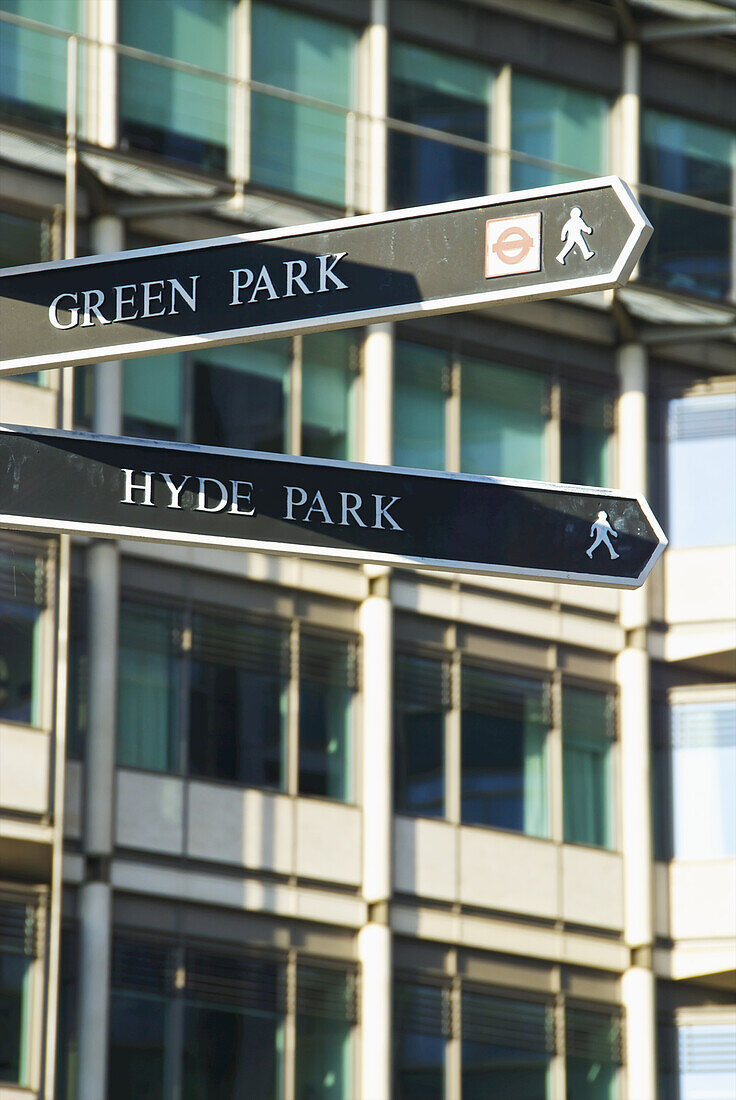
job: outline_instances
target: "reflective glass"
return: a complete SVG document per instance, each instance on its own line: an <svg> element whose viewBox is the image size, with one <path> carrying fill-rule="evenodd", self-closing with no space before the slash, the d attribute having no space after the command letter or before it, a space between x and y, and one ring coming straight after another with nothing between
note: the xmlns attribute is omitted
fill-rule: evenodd
<svg viewBox="0 0 736 1100"><path fill-rule="evenodd" d="M449 1037L449 1005L448 990L434 985L398 980L394 986L393 1043L393 1100L445 1100L445 1065L447 1041Z"/></svg>
<svg viewBox="0 0 736 1100"><path fill-rule="evenodd" d="M279 1017L266 1011L237 1009L224 1005L189 1003L185 1010L182 1100L239 1100L250 1097L266 1100L279 1100L280 1055L283 1039Z"/></svg>
<svg viewBox="0 0 736 1100"><path fill-rule="evenodd" d="M736 856L736 787L733 780L736 775L736 698L730 700L678 703L672 706L670 731L672 762L673 854L675 858L697 860L714 859Z"/></svg>
<svg viewBox="0 0 736 1100"><path fill-rule="evenodd" d="M165 1100L165 1050L169 1016L169 1004L164 997L147 994L138 994L113 990L110 997L110 1036L108 1078L108 1100Z"/></svg>
<svg viewBox="0 0 736 1100"><path fill-rule="evenodd" d="M226 83L198 74L172 69L159 62L121 56L119 60L119 101L121 145L188 162L219 172L225 171L227 163L229 89ZM233 7L232 0L169 0L165 3L152 3L148 0L126 0L120 6L120 40L123 44L223 74L228 72L230 18Z"/></svg>
<svg viewBox="0 0 736 1100"><path fill-rule="evenodd" d="M618 1066L602 1063L596 1059L576 1058L567 1057L566 1064L567 1094L570 1100L618 1100L619 1095L618 1084Z"/></svg>
<svg viewBox="0 0 736 1100"><path fill-rule="evenodd" d="M545 479L547 381L543 376L527 371L468 358L462 360L461 389L461 469L469 473L536 479Z"/></svg>
<svg viewBox="0 0 736 1100"><path fill-rule="evenodd" d="M490 109L493 72L486 67L473 62L405 43L395 43L391 49L389 114L392 118L449 134L482 142L490 142ZM389 189L392 207L419 205L486 194L488 153L464 148L439 140L407 134L394 129L389 131Z"/></svg>
<svg viewBox="0 0 736 1100"><path fill-rule="evenodd" d="M612 785L611 762L613 723L613 700L609 694L563 685L562 698L564 840L567 842L613 847Z"/></svg>
<svg viewBox="0 0 736 1100"><path fill-rule="evenodd" d="M32 724L38 724L36 657L39 608L19 602L0 599L0 720Z"/></svg>
<svg viewBox="0 0 736 1100"><path fill-rule="evenodd" d="M736 544L736 394L714 394L669 400L667 414L667 458L668 536L672 547L726 546Z"/></svg>
<svg viewBox="0 0 736 1100"><path fill-rule="evenodd" d="M10 120L27 121L62 131L66 125L67 40L65 36L0 22L0 112ZM0 11L5 11L67 31L79 31L81 4L76 0L1 0Z"/></svg>
<svg viewBox="0 0 736 1100"><path fill-rule="evenodd" d="M171 772L178 770L178 724L180 663L174 646L175 617L173 612L123 603L120 612L120 638L118 658L118 712L117 761L119 765Z"/></svg>
<svg viewBox="0 0 736 1100"><path fill-rule="evenodd" d="M443 470L446 466L445 445L445 411L448 371L447 356L445 352L403 341L396 341L394 355L393 462L398 466Z"/></svg>
<svg viewBox="0 0 736 1100"><path fill-rule="evenodd" d="M512 149L516 152L569 167L571 171L561 171L512 159L511 178L513 190L548 185L601 175L606 171L607 122L609 103L603 96L515 72L512 81Z"/></svg>
<svg viewBox="0 0 736 1100"><path fill-rule="evenodd" d="M290 399L290 366L291 344L289 340L280 339L218 349L198 354L194 363L193 398L193 441L200 444L277 452L285 452L288 438Z"/></svg>
<svg viewBox="0 0 736 1100"><path fill-rule="evenodd" d="M345 205L346 157L353 154L347 147L346 112L353 104L354 61L356 34L351 28L256 0L252 8L252 78L256 81L335 105L343 109L335 111L282 99L260 91L251 93L251 172L254 182L279 190L311 196L327 203Z"/></svg>
<svg viewBox="0 0 736 1100"><path fill-rule="evenodd" d="M353 684L355 654L353 646L328 638L311 638L303 634L301 641L301 671L299 693L299 792L347 801L352 798L352 726Z"/></svg>
<svg viewBox="0 0 736 1100"><path fill-rule="evenodd" d="M727 214L698 209L669 200L645 196L642 201L655 230L641 260L642 277L666 286L715 298L727 296L731 282L730 263L731 221ZM642 129L641 172L642 182L667 190L726 205L732 203L732 182L735 162L736 138L730 130L652 110L644 110Z"/></svg>
<svg viewBox="0 0 736 1100"><path fill-rule="evenodd" d="M444 775L445 715L449 699L443 699L445 670L441 661L401 654L397 656L394 720L394 739L395 753L394 768L395 808L397 812L439 817L444 815L445 779Z"/></svg>
<svg viewBox="0 0 736 1100"><path fill-rule="evenodd" d="M562 384L561 447L561 481L567 483L584 485L607 486L610 482L610 444L613 420L612 399L610 394L595 386L565 380Z"/></svg>
<svg viewBox="0 0 736 1100"><path fill-rule="evenodd" d="M27 1036L27 1019L28 1009L26 998L30 960L23 955L4 951L0 948L0 1081L25 1084L28 1034Z"/></svg>
<svg viewBox="0 0 736 1100"><path fill-rule="evenodd" d="M301 453L306 456L345 460L353 456L355 411L353 394L355 377L351 362L355 339L348 331L303 336L302 342L302 400Z"/></svg>
<svg viewBox="0 0 736 1100"><path fill-rule="evenodd" d="M125 361L123 365L123 403L124 431L126 435L172 440L181 439L181 356L177 354L151 356Z"/></svg>
<svg viewBox="0 0 736 1100"><path fill-rule="evenodd" d="M50 228L47 222L42 223L35 220L10 214L6 212L0 212L0 268L10 267L39 262L50 259ZM21 375L14 376L15 380L28 384L40 384L43 373L29 372ZM7 25L0 23L0 44L5 33ZM2 72L2 46L0 46L0 73ZM3 6L0 0L0 11ZM0 85L3 79L0 74Z"/></svg>
<svg viewBox="0 0 736 1100"><path fill-rule="evenodd" d="M672 1092L679 1100L731 1100L736 1094L736 1022L732 1018L719 1022L714 1020L679 1025L677 1029L677 1060L678 1080Z"/></svg>
<svg viewBox="0 0 736 1100"><path fill-rule="evenodd" d="M296 1028L296 1100L353 1100L351 1022L348 1003L349 991L346 985L350 979L344 972L301 966L298 971L298 1002ZM311 987L308 996L299 992L299 984Z"/></svg>

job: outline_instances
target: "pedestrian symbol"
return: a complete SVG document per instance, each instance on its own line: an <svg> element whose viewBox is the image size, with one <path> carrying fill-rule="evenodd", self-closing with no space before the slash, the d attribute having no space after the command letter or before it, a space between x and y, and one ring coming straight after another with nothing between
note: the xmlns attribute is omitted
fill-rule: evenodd
<svg viewBox="0 0 736 1100"><path fill-rule="evenodd" d="M580 207L572 207L571 215L563 227L561 234L561 239L565 244L555 259L564 266L566 257L577 246L584 260L590 260L595 254L588 246L582 234L593 234L593 229L584 221Z"/></svg>
<svg viewBox="0 0 736 1100"><path fill-rule="evenodd" d="M586 551L587 556L592 559L593 553L600 544L604 544L609 551L611 559L617 559L620 555L614 550L610 540L610 535L618 539L618 534L609 523L606 511L599 511L597 515L597 519L591 527L590 532L591 537L595 536L595 541Z"/></svg>

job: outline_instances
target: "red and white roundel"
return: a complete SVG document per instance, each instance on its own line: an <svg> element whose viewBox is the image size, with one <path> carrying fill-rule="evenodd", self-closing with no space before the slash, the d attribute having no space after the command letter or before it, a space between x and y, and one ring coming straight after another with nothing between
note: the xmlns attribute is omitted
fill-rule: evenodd
<svg viewBox="0 0 736 1100"><path fill-rule="evenodd" d="M541 211L531 214L488 220L486 224L485 273L486 278L539 271L541 267Z"/></svg>

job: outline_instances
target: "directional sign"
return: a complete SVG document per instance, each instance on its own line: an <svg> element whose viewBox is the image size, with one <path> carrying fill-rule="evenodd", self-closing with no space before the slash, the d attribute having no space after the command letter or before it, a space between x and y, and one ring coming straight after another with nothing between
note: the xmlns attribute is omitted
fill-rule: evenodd
<svg viewBox="0 0 736 1100"><path fill-rule="evenodd" d="M616 176L576 183L304 226L9 269L0 274L0 372L6 374L184 349L209 347L264 338L474 308L505 300L530 300L625 284L653 229L626 185Z"/></svg>
<svg viewBox="0 0 736 1100"><path fill-rule="evenodd" d="M668 542L644 498L605 489L334 462L295 457L27 428L1 428L0 433L0 527L283 553L348 562L364 562L633 588L643 582Z"/></svg>

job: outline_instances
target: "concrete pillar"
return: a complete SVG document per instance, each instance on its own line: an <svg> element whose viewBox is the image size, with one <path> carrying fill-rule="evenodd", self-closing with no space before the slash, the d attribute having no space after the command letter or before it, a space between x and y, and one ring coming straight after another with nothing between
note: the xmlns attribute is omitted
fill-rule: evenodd
<svg viewBox="0 0 736 1100"><path fill-rule="evenodd" d="M626 633L626 645L617 660L620 712L622 850L624 858L624 937L630 952L630 965L622 979L622 997L627 1016L626 1053L629 1098L656 1097L656 982L653 970L654 929L650 765L650 664L647 646L648 607L645 591L622 593L621 621ZM645 347L631 344L618 349L619 391L619 486L624 491L646 492L647 485L647 407L648 367Z"/></svg>
<svg viewBox="0 0 736 1100"><path fill-rule="evenodd" d="M110 881L110 860L114 844L114 805L119 587L119 554L116 542L93 541L87 551L89 674L88 730L85 753L85 809L83 848L86 858L86 876L80 890L80 955L78 1100L97 1100L106 1095L112 896ZM120 435L122 423L122 364L118 361L95 366L93 431L104 434ZM110 252L122 249L124 241L122 221L114 216L98 217L91 230L95 252Z"/></svg>

